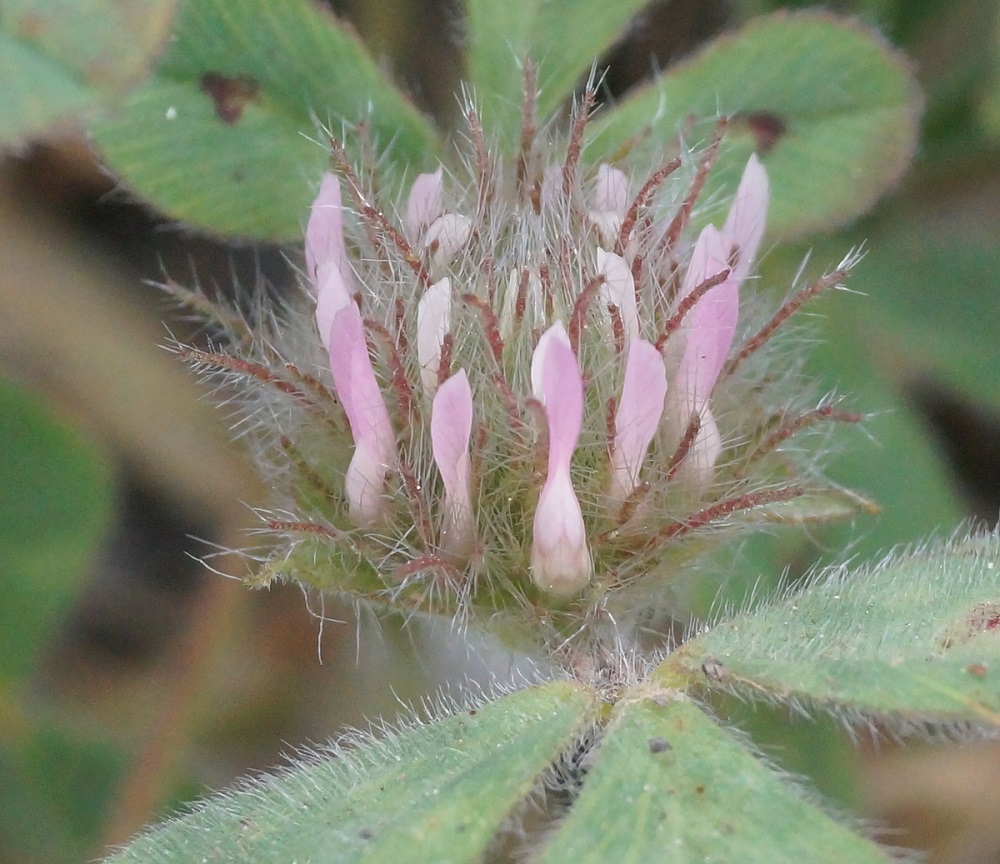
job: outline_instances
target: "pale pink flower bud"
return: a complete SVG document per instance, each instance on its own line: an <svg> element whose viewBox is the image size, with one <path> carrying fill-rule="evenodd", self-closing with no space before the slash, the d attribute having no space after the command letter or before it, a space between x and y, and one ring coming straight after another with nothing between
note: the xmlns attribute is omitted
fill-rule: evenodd
<svg viewBox="0 0 1000 864"><path fill-rule="evenodd" d="M601 304L604 312L608 313L608 306L613 304L617 309L621 319L624 331L624 347L627 351L632 342L639 337L639 322L634 281L631 271L627 263L622 257L598 247L597 252L598 274L604 276L605 280L600 289Z"/></svg>
<svg viewBox="0 0 1000 864"><path fill-rule="evenodd" d="M572 485L570 463L579 438L583 415L583 384L581 372L563 325L557 321L541 337L532 358L531 377L534 396L544 405L548 428L548 462L547 477L540 495L534 518L531 562L532 580L542 589L553 594L571 595L582 589L590 581L592 566L580 504Z"/></svg>
<svg viewBox="0 0 1000 864"><path fill-rule="evenodd" d="M325 173L319 192L312 206L306 233L305 251L308 273L313 285L317 302L315 313L318 332L325 348L329 348L330 333L334 318L351 300L352 290L352 279L350 266L347 262L343 228L343 210L340 183L336 175Z"/></svg>
<svg viewBox="0 0 1000 864"><path fill-rule="evenodd" d="M721 233L727 261L732 261L732 249L737 249L733 272L738 282L746 278L759 247L764 232L769 199L769 182L766 171L756 155L752 153L746 165L734 200Z"/></svg>
<svg viewBox="0 0 1000 864"><path fill-rule="evenodd" d="M320 269L322 281L317 284L317 302L315 312L316 326L324 347L329 351L331 338L330 334L334 319L339 312L349 305L355 305L348 284L340 270L335 267L325 267L321 264Z"/></svg>
<svg viewBox="0 0 1000 864"><path fill-rule="evenodd" d="M667 391L667 378L662 356L653 344L645 340L638 339L631 343L627 358L622 393L615 415L615 435L612 447L609 495L614 502L624 501L638 485L640 470L651 442L657 431L664 411L664 401Z"/></svg>
<svg viewBox="0 0 1000 864"><path fill-rule="evenodd" d="M329 340L329 357L334 387L348 420L354 444L354 453L345 475L345 483L350 513L357 525L370 526L380 521L385 509L386 474L395 461L396 448L395 439L387 409L371 364L359 308L350 300L333 318Z"/></svg>
<svg viewBox="0 0 1000 864"><path fill-rule="evenodd" d="M430 250L432 262L438 267L448 266L462 250L468 242L472 233L472 220L468 217L460 214L446 213L433 221L428 228L423 241L424 247Z"/></svg>
<svg viewBox="0 0 1000 864"><path fill-rule="evenodd" d="M433 395L437 386L442 344L450 328L450 317L452 300L450 279L446 277L433 284L423 295L418 302L417 318L417 355L420 368L421 382L425 393L429 396Z"/></svg>
<svg viewBox="0 0 1000 864"><path fill-rule="evenodd" d="M629 184L627 174L606 164L601 164L598 169L597 183L594 190L593 207L587 214L588 219L595 227L602 243L609 246L614 245L618 240L622 224L626 215L629 202L628 198Z"/></svg>
<svg viewBox="0 0 1000 864"><path fill-rule="evenodd" d="M696 473L701 486L708 478L721 449L718 430L708 406L709 398L724 365L735 334L739 308L739 281L732 271L726 280L706 293L699 299L690 313L685 327L686 339L681 360L676 374L673 404L677 407L680 424L684 429L693 413L699 415L701 428L692 448L688 464ZM683 297L704 281L730 268L725 259L726 250L722 235L713 225L705 226L698 239L682 289Z"/></svg>
<svg viewBox="0 0 1000 864"><path fill-rule="evenodd" d="M677 376L679 391L690 398L692 411L700 411L707 401L723 367L735 334L739 308L739 280L731 273L725 281L705 293L697 302L688 317L684 350ZM689 279L696 285L728 269L725 259L722 237L714 226L709 225L704 229L696 247ZM698 256L699 246L703 247L703 255Z"/></svg>
<svg viewBox="0 0 1000 864"><path fill-rule="evenodd" d="M405 225L409 236L415 240L420 237L421 233L442 214L442 168L439 167L434 173L421 173L414 182L408 198Z"/></svg>
<svg viewBox="0 0 1000 864"><path fill-rule="evenodd" d="M312 205L305 238L305 253L308 277L318 290L324 274L320 271L326 268L335 268L345 275L351 272L347 263L343 229L343 209L340 183L336 176L329 172L324 174L318 194Z"/></svg>
<svg viewBox="0 0 1000 864"><path fill-rule="evenodd" d="M473 417L473 405L471 389L465 372L462 368L441 385L433 399L431 421L431 441L433 456L442 480L445 492L442 507L440 547L452 555L462 558L468 557L475 545L475 521L470 492L471 468L469 449Z"/></svg>

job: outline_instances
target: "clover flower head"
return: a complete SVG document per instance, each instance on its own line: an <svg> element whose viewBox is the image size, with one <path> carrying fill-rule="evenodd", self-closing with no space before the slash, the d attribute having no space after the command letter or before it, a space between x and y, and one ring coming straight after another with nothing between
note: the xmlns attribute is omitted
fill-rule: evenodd
<svg viewBox="0 0 1000 864"><path fill-rule="evenodd" d="M292 570L315 584L413 611L480 615L485 620L564 634L580 621L615 620L618 598L662 591L692 536L719 534L739 523L780 517L782 505L810 493L817 478L799 473L781 443L820 419L852 419L827 404L805 411L800 397L769 403L767 364L758 360L777 329L818 287L798 291L763 324L750 279L766 227L770 183L761 159L751 154L723 220L699 208L699 194L719 153L719 139L661 165L592 164L580 155L590 104L585 100L569 138L560 147L528 135L512 164L492 153L472 107L466 111L473 156L414 178L401 205L377 197L338 145L310 212L305 235L305 282L313 314L289 308L280 323L299 334L296 357L260 358L258 379L274 386L286 407L271 413L284 427L266 453L289 492L297 518L271 520L271 527L292 541L271 565L271 573ZM843 267L816 284L822 289L844 277ZM300 347L312 339L317 356Z"/></svg>

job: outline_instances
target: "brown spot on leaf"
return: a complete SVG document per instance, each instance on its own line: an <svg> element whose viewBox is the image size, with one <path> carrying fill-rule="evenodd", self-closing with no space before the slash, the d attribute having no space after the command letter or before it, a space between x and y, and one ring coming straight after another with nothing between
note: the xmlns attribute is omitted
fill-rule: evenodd
<svg viewBox="0 0 1000 864"><path fill-rule="evenodd" d="M647 743L649 748L650 752L655 754L665 752L673 748L672 747L667 740L661 737L654 737L649 739Z"/></svg>
<svg viewBox="0 0 1000 864"><path fill-rule="evenodd" d="M948 630L941 644L944 649L967 642L979 633L986 632L995 632L1000 637L1000 604L992 602L982 602L973 607L970 613L964 617Z"/></svg>
<svg viewBox="0 0 1000 864"><path fill-rule="evenodd" d="M213 100L216 115L226 124L233 124L239 120L248 104L255 102L260 92L260 84L254 77L247 75L227 76L217 72L211 71L202 75L200 80L201 90Z"/></svg>
<svg viewBox="0 0 1000 864"><path fill-rule="evenodd" d="M764 155L773 149L780 140L787 132L787 125L782 117L772 112L766 111L751 111L741 113L733 118L735 126L744 128L755 138L755 149L760 155Z"/></svg>
<svg viewBox="0 0 1000 864"><path fill-rule="evenodd" d="M972 663L966 667L967 673L977 678L982 678L986 676L988 670L985 664L979 663Z"/></svg>

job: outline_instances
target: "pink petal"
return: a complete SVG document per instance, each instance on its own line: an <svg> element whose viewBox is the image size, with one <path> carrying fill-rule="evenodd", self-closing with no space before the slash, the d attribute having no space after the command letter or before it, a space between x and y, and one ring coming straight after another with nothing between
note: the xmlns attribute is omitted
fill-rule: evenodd
<svg viewBox="0 0 1000 864"><path fill-rule="evenodd" d="M704 406L723 366L735 333L739 304L738 281L732 273L729 278L703 295L686 317L683 327L685 338L683 352L676 376L676 394L684 406L683 410L686 416ZM703 229L696 243L680 293L681 300L707 279L729 269L725 259L725 248L721 234L714 226L708 225Z"/></svg>
<svg viewBox="0 0 1000 864"><path fill-rule="evenodd" d="M424 246L431 250L432 259L435 264L442 266L450 264L470 239L472 231L472 220L464 215L452 213L446 213L433 221L428 228L424 240Z"/></svg>
<svg viewBox="0 0 1000 864"><path fill-rule="evenodd" d="M570 474L570 462L578 441L583 418L583 383L581 373L562 323L557 321L541 338L533 356L531 374L534 393L544 406L548 425L549 450L547 478L540 495L534 518L532 553L532 579L542 589L551 593L567 595L577 592L589 582L592 567L580 505L572 486Z"/></svg>
<svg viewBox="0 0 1000 864"><path fill-rule="evenodd" d="M632 343L627 360L621 398L615 416L615 433L611 461L612 469L610 495L615 501L622 501L629 496L638 484L639 473L650 444L658 429L664 410L664 401L667 391L666 372L662 356L653 344L645 340L637 340Z"/></svg>
<svg viewBox="0 0 1000 864"><path fill-rule="evenodd" d="M379 521L385 509L386 472L395 460L395 438L388 413L369 357L361 315L356 303L350 302L335 314L330 330L329 355L335 390L347 416L356 449L344 478L350 511L355 521L362 525L371 525Z"/></svg>
<svg viewBox="0 0 1000 864"><path fill-rule="evenodd" d="M684 465L685 473L703 487L711 480L711 469L721 449L721 441L717 427L708 407L709 398L724 365L735 334L739 309L739 280L732 271L729 278L703 295L687 316L684 327L685 341L668 406L679 434L687 428L691 414L698 413L702 426ZM724 259L724 245L721 234L709 224L699 237L681 292L688 293L705 279L728 269Z"/></svg>
<svg viewBox="0 0 1000 864"><path fill-rule="evenodd" d="M357 308L350 293L348 285L339 269L332 267L320 266L321 280L318 284L315 316L317 327L322 343L328 351L330 347L330 334L334 319L339 312L348 305L353 305Z"/></svg>
<svg viewBox="0 0 1000 864"><path fill-rule="evenodd" d="M678 302L688 296L695 288L706 280L728 268L726 246L721 234L713 225L707 225L702 231L696 241L678 297Z"/></svg>
<svg viewBox="0 0 1000 864"><path fill-rule="evenodd" d="M624 330L624 341L626 350L639 335L639 324L634 282L630 267L622 257L598 248L597 253L598 274L605 275L605 281L600 290L602 309L606 314L609 303L616 306L621 317Z"/></svg>
<svg viewBox="0 0 1000 864"><path fill-rule="evenodd" d="M442 214L442 168L439 167L436 172L419 174L412 186L408 199L405 225L409 236L413 239L418 238L423 230Z"/></svg>
<svg viewBox="0 0 1000 864"><path fill-rule="evenodd" d="M469 447L473 417L473 405L471 389L464 369L454 374L441 385L433 399L431 419L431 441L433 455L445 488L441 537L441 547L455 555L468 555L475 541L475 524L470 493L470 464Z"/></svg>
<svg viewBox="0 0 1000 864"><path fill-rule="evenodd" d="M306 231L305 244L305 252L308 277L317 285L319 281L318 269L324 265L333 267L346 274L346 256L343 232L343 208L339 179L333 174L328 172L323 175L319 192L312 205Z"/></svg>
<svg viewBox="0 0 1000 864"><path fill-rule="evenodd" d="M308 274L314 285L317 302L315 313L318 332L324 347L329 348L330 332L335 315L350 302L353 289L350 266L347 261L343 232L343 210L340 183L335 175L326 172L323 177L319 193L312 206L306 232L305 250Z"/></svg>
<svg viewBox="0 0 1000 864"><path fill-rule="evenodd" d="M601 165L598 170L598 175L593 198L593 208L587 212L587 220L596 227L600 241L609 246L616 244L628 207L628 178L624 173L607 165Z"/></svg>
<svg viewBox="0 0 1000 864"><path fill-rule="evenodd" d="M727 261L734 246L738 251L734 271L738 281L746 278L758 250L764 232L769 199L769 180L765 169L756 154L752 154L746 165L734 200L722 231Z"/></svg>
<svg viewBox="0 0 1000 864"><path fill-rule="evenodd" d="M676 379L677 385L681 392L689 397L691 410L700 412L707 401L723 367L734 338L739 313L739 297L738 280L732 277L708 291L695 305L694 309L689 313L686 340Z"/></svg>
<svg viewBox="0 0 1000 864"><path fill-rule="evenodd" d="M450 328L451 293L451 284L449 278L444 278L432 285L419 300L417 314L417 354L422 383L426 393L431 396L436 389L443 340Z"/></svg>

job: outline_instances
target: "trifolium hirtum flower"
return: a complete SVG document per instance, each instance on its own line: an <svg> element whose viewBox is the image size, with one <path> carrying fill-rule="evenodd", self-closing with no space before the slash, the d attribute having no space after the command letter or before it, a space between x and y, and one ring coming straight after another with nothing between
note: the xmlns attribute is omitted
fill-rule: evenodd
<svg viewBox="0 0 1000 864"><path fill-rule="evenodd" d="M725 123L709 143L657 165L584 161L582 143L594 93L588 90L561 145L551 129L533 134L531 97L527 98L521 149L509 163L491 150L472 107L466 108L468 155L412 178L402 200L388 200L333 141L332 171L323 177L308 217L304 243L306 304L277 307L235 341L229 353L187 351L194 362L238 377L261 464L284 499L285 513L268 515L269 528L285 540L264 569L263 577L284 576L411 612L449 614L548 644L581 634L590 640L643 614L691 557L725 529L775 518L824 489L809 461L798 459L786 440L817 421L858 419L794 391L796 359L783 354L768 366L772 335L804 300L844 278L851 259L762 318L753 273L766 225L771 185L762 159L750 154L728 203L712 221L699 202Z"/></svg>

